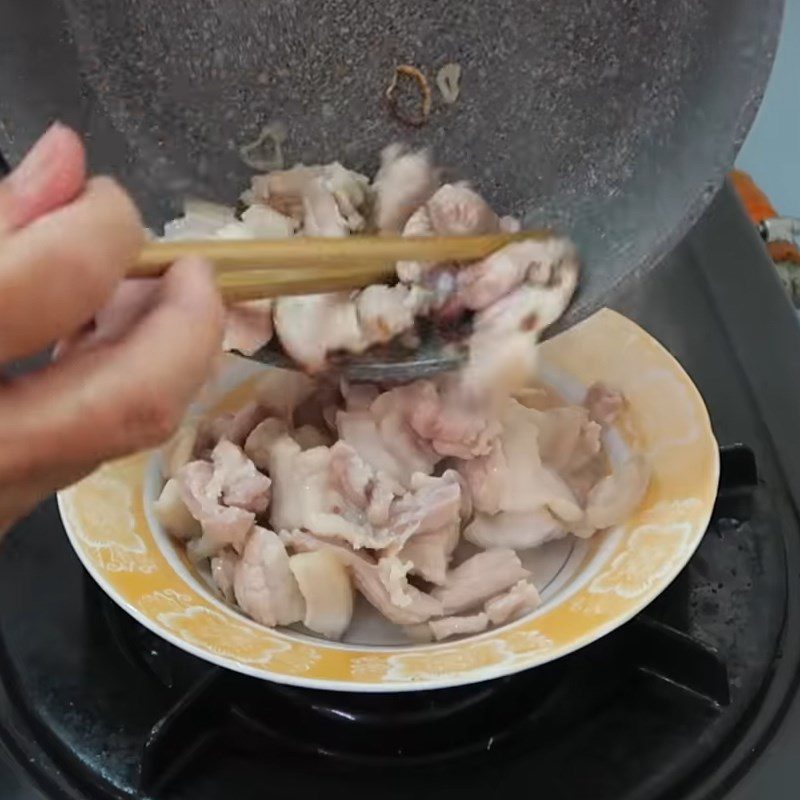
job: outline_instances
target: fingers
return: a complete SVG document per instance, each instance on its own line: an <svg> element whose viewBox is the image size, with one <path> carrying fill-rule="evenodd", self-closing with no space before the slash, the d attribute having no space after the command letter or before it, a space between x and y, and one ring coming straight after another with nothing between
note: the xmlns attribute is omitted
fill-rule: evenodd
<svg viewBox="0 0 800 800"><path fill-rule="evenodd" d="M118 285L108 303L99 310L90 324L78 331L71 337L61 340L54 351L54 358L62 358L78 350L83 350L119 340L151 309L160 292L160 282L155 279L124 280Z"/></svg>
<svg viewBox="0 0 800 800"><path fill-rule="evenodd" d="M0 483L30 479L41 483L41 475L88 471L95 463L158 444L169 437L181 420L186 406L207 377L222 340L223 308L214 284L210 265L198 259L188 259L175 265L163 280L155 306L121 339L75 354L49 366L45 371L18 380L0 392ZM51 489L60 485L54 479Z"/></svg>
<svg viewBox="0 0 800 800"><path fill-rule="evenodd" d="M125 192L109 178L97 178L90 181L82 194L67 206L37 219L4 240L0 249L0 362L33 354L61 337L68 336L90 320L97 309L104 305L129 266L134 262L143 242L143 227L137 210Z"/></svg>
<svg viewBox="0 0 800 800"><path fill-rule="evenodd" d="M79 137L67 127L57 123L45 133L15 170L4 180L0 182L0 239L9 232L25 226L35 219L68 203L80 194L85 184L85 152Z"/></svg>

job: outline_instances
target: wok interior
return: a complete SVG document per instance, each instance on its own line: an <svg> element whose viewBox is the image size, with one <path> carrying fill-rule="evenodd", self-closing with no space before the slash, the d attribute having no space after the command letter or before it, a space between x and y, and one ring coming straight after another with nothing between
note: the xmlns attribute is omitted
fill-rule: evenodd
<svg viewBox="0 0 800 800"><path fill-rule="evenodd" d="M470 177L500 210L564 227L575 237L593 263L574 313L579 314L628 272L651 261L673 232L708 201L753 113L769 63L768 47L780 1L714 0L548 0L499 0L493 3L348 0L272 0L208 0L202 3L166 3L156 0L111 5L101 0L65 0L86 80L134 152L134 184L153 222L163 221L163 195L176 199L189 194L231 202L250 172L239 158L238 147L256 138L263 125L278 121L287 127L286 162L341 160L355 169L372 171L380 148L399 138L436 149L437 160ZM390 116L383 98L396 64L415 64L427 73L434 95L432 115L420 130L404 127ZM461 93L455 104L445 105L435 86L435 71L449 61L462 66Z"/></svg>

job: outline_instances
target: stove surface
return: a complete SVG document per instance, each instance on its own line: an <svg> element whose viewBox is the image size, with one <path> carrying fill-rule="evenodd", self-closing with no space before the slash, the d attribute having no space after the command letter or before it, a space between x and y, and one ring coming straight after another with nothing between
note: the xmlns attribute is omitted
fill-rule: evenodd
<svg viewBox="0 0 800 800"><path fill-rule="evenodd" d="M136 624L101 593L84 573L63 534L54 504L48 502L13 530L0 553L0 739L6 750L0 781L2 798L145 797L194 800L231 793L244 800L277 791L304 798L324 790L356 797L439 797L444 789L465 798L484 798L502 783L510 792L530 787L551 800L794 799L800 778L800 708L792 705L800 661L799 604L800 537L793 486L785 478L800 473L800 428L791 416L800 405L800 376L793 364L800 349L800 329L756 237L729 189L724 189L695 231L644 283L623 288L615 305L658 337L689 371L706 399L722 451L721 489L712 524L697 554L674 584L643 614L611 636L567 658L517 676L468 688L395 696L313 692L256 681L212 667L173 648Z"/></svg>

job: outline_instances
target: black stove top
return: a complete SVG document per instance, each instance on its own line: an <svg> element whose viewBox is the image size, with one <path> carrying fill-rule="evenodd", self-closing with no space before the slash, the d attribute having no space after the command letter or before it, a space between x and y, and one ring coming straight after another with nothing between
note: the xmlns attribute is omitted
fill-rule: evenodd
<svg viewBox="0 0 800 800"><path fill-rule="evenodd" d="M483 800L490 792L528 790L549 800L794 799L800 779L800 710L790 706L800 665L798 586L800 533L791 481L800 460L800 429L793 416L800 407L800 371L793 365L800 350L800 329L755 235L727 188L694 232L645 282L621 292L616 306L660 338L687 368L705 397L722 449L721 488L711 526L699 550L681 576L648 610L619 631L569 657L513 677L466 688L392 696L327 693L278 686L226 672L180 652L136 624L97 589L72 554L53 503L45 504L12 532L0 552L0 737L7 751L0 777L1 797L200 799L232 794L241 800L277 793L305 798L326 790L351 797L438 798L444 793Z"/></svg>

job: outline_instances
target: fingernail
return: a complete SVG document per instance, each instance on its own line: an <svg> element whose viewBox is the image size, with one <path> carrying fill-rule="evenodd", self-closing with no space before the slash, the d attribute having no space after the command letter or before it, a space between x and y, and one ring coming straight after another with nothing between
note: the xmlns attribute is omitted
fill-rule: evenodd
<svg viewBox="0 0 800 800"><path fill-rule="evenodd" d="M42 215L55 210L72 201L83 190L86 175L84 150L79 138L71 129L60 123L55 123L47 130L17 167L3 183L2 202L0 207L1 227L13 230L25 226Z"/></svg>

